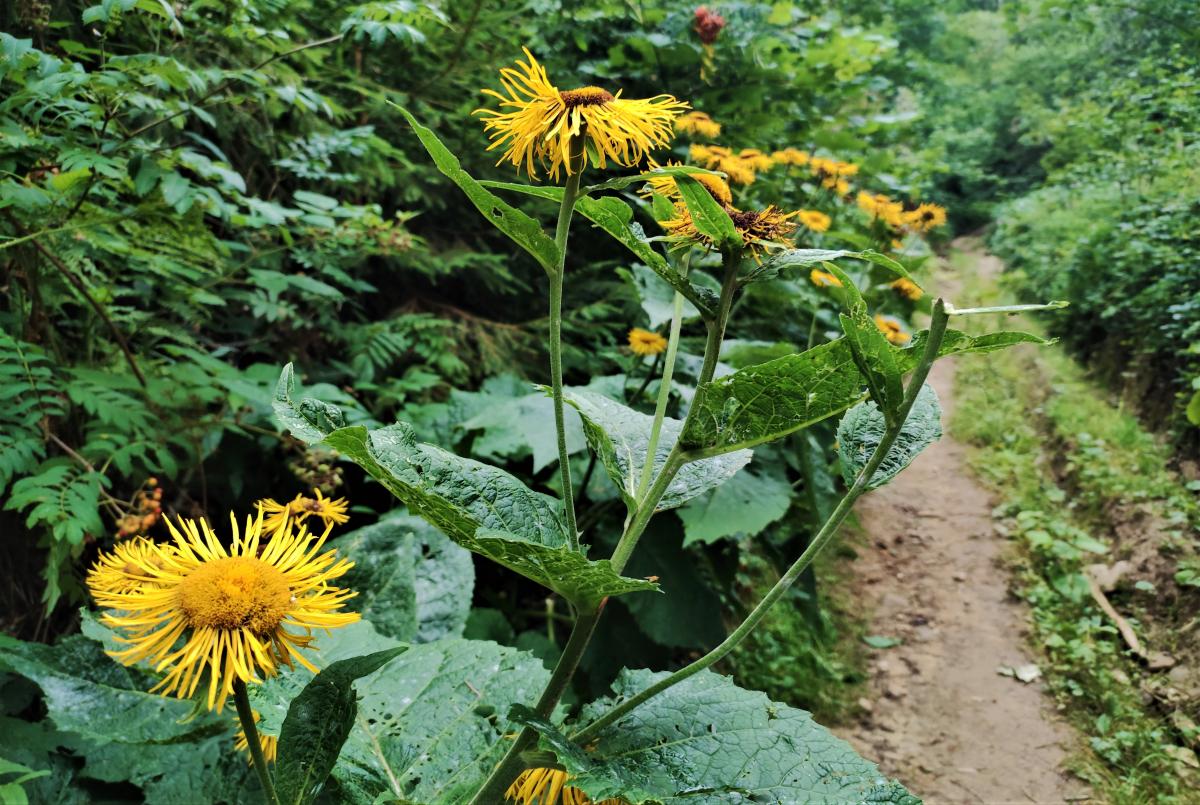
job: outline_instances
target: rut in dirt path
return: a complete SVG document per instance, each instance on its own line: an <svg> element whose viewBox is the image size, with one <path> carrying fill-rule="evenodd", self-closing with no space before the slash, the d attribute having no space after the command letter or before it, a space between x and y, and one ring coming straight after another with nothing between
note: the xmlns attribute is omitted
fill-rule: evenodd
<svg viewBox="0 0 1200 805"><path fill-rule="evenodd" d="M965 447L946 434L889 485L864 497L856 511L869 542L853 565L856 594L872 614L869 633L903 639L901 646L875 652L870 668L869 710L859 722L836 731L927 803L1055 803L1087 801L1087 786L1063 771L1063 761L1078 737L1054 714L1053 703L1036 682L1028 685L996 673L999 666L1019 667L1035 659L1025 640L1026 611L1008 592L1009 575L1002 560L1006 545L993 529L990 494L971 476ZM939 394L947 423L953 411L953 362L936 363L929 379Z"/></svg>

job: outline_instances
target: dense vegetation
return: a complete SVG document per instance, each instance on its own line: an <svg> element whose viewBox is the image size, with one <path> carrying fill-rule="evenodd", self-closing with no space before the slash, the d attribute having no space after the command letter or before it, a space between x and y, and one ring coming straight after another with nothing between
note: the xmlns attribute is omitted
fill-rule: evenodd
<svg viewBox="0 0 1200 805"><path fill-rule="evenodd" d="M413 514L429 515L331 427L408 423L412 440L497 466L530 494L563 496L560 452L568 455L578 522L592 561L612 554L637 509L596 434L608 427L587 404L601 394L628 415L683 425L707 382L851 338L874 344L853 371L893 424L899 379L870 364L880 355L917 353L932 300L921 289L932 252L957 234L985 226L1025 300L1070 299L1048 329L1181 443L1194 447L1200 385L1200 242L1196 242L1199 46L1187 3L1156 0L1112 8L1036 2L731 3L711 10L673 2L331 2L59 3L19 0L0 9L0 282L0 481L5 597L0 663L2 758L33 775L20 783L34 801L87 801L96 797L233 801L259 796L233 745L231 712L179 723L189 706L148 696L150 673L107 660L115 636L92 615L84 574L102 553L138 534L166 540L165 516L224 518L264 499L320 494L349 499L351 524L331 543L359 564L344 580L365 620L322 646L322 666L372 651L394 671L386 682L365 665L339 667L392 736L454 716L542 732L542 750L563 736L535 719L508 721L507 705L529 703L562 655L586 602L568 589L476 557ZM553 273L533 248L485 224L422 125L477 179L512 182L474 114L526 47L561 85L620 88L625 99L671 94L699 111L643 169L686 163L726 174L734 209L797 211L790 245L812 251L786 262L749 254L735 301L716 254L678 248L680 210L699 220L686 180L612 185L596 208L580 207L571 232L560 351L570 404L560 447L548 394ZM604 694L627 695L716 648L810 545L862 468L843 451L867 416L839 421L839 413L754 448L754 459L651 520L623 575L656 581L664 594L612 595L563 702L573 718ZM763 624L716 667L734 678L720 705L807 708L823 719L845 715L859 670L854 619L826 584L840 571L825 563L820 582L810 566ZM416 696L404 673L493 663L503 670L486 703L448 687ZM252 697L266 736L276 737L303 680L270 685ZM425 797L446 772L413 755L390 788ZM436 761L485 773L494 746L462 739ZM338 769L329 786L345 799L370 801L379 781ZM504 202L552 229L555 205L508 187ZM705 362L719 298L732 302L719 364ZM1096 744L1121 769L1154 753ZM612 783L559 755L558 761L599 792ZM107 720L116 702L134 714L135 728ZM584 184L638 172L590 168ZM409 695L419 706L394 714L388 705ZM917 365L888 357L893 375ZM346 753L369 752L354 732Z"/></svg>

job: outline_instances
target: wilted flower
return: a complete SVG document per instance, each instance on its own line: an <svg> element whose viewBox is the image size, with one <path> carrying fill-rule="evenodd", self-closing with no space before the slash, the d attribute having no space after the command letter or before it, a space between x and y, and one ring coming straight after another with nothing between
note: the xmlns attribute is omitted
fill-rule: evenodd
<svg viewBox="0 0 1200 805"><path fill-rule="evenodd" d="M725 18L705 6L701 6L695 9L693 28L703 44L708 45L715 43L721 31L727 24Z"/></svg>
<svg viewBox="0 0 1200 805"><path fill-rule="evenodd" d="M668 94L644 100L630 100L598 87L585 87L560 92L550 81L545 70L527 49L523 49L528 63L517 61L515 68L501 69L501 82L507 95L488 89L482 91L499 100L501 110L481 109L475 111L485 117L484 126L493 142L487 150L505 149L498 164L507 161L536 179L535 162L548 166L549 177L557 181L560 170L573 174L571 147L576 138L586 138L599 168L605 168L610 160L618 165L629 167L640 163L652 149L669 145L673 135L673 121L688 106Z"/></svg>
<svg viewBox="0 0 1200 805"><path fill-rule="evenodd" d="M761 253L771 246L793 246L790 237L797 225L791 220L798 212L785 213L771 205L760 211L742 211L729 206L725 210L732 220L744 246L756 260L760 259ZM685 204L676 203L676 217L660 223L668 234L669 239L680 245L695 243L711 249L715 246L711 239L698 230Z"/></svg>

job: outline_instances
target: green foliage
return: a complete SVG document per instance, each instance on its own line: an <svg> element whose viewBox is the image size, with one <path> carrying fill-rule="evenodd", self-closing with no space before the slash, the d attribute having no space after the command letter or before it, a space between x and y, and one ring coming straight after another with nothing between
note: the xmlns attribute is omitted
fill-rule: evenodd
<svg viewBox="0 0 1200 805"><path fill-rule="evenodd" d="M941 410L936 393L931 385L925 384L918 393L909 416L906 420L895 443L884 458L882 463L868 482L868 488L879 488L910 464L917 455L942 435ZM885 417L874 401L866 401L849 410L839 423L837 434L843 478L847 485L852 484L882 439L886 429Z"/></svg>

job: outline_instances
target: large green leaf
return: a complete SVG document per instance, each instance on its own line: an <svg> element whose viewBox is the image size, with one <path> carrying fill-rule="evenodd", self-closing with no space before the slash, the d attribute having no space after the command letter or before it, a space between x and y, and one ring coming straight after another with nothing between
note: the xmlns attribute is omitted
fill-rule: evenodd
<svg viewBox="0 0 1200 805"><path fill-rule="evenodd" d="M826 269L841 281L847 312L839 316L847 343L866 382L872 398L890 415L902 402L904 391L902 380L902 371L896 358L895 351L870 314L865 300L848 275L832 263L824 263Z"/></svg>
<svg viewBox="0 0 1200 805"><path fill-rule="evenodd" d="M942 436L941 410L937 395L932 386L925 384L919 391L907 418L894 443L868 483L867 489L874 489L883 485L912 462L920 452ZM874 401L866 401L851 408L842 419L837 430L838 449L843 478L848 486L852 484L882 439L886 429L885 418Z"/></svg>
<svg viewBox="0 0 1200 805"><path fill-rule="evenodd" d="M1031 344L1043 346L1053 344L1053 340L1044 338L1033 334L1019 331L1000 331L972 337L962 331L947 329L937 356L942 357L958 354L991 352L1022 344ZM897 363L902 372L907 372L916 367L925 348L928 337L928 331L920 331L915 334L909 346L902 348L893 348L897 355Z"/></svg>
<svg viewBox="0 0 1200 805"><path fill-rule="evenodd" d="M845 258L868 261L885 268L900 277L914 281L904 266L892 258L872 250L856 251L816 249L791 249L774 253L750 272L745 281L752 282L773 279L789 269L803 269Z"/></svg>
<svg viewBox="0 0 1200 805"><path fill-rule="evenodd" d="M364 805L391 800L428 805L466 802L507 748L505 737L515 726L505 717L513 704L534 701L550 677L540 660L524 652L485 641L446 639L413 647L354 684L358 694L358 714L332 773L337 801ZM279 735L290 702L313 675L301 669L251 689L253 707L261 714L260 727L265 734ZM341 659L395 647L399 643L376 633L366 621L336 630L313 660L322 669Z"/></svg>
<svg viewBox="0 0 1200 805"><path fill-rule="evenodd" d="M280 805L300 805L312 801L324 785L353 726L358 712L354 682L360 678L372 673L407 649L407 646L396 646L366 655L339 660L331 663L309 681L296 697L292 699L280 731L275 774L276 792Z"/></svg>
<svg viewBox="0 0 1200 805"><path fill-rule="evenodd" d="M800 353L744 368L714 381L698 390L687 429L680 438L685 449L722 453L769 442L845 410L863 398L864 383L845 338Z"/></svg>
<svg viewBox="0 0 1200 805"><path fill-rule="evenodd" d="M724 208L700 182L688 175L676 176L676 185L686 206L697 231L709 238L722 251L741 248L742 240L730 215Z"/></svg>
<svg viewBox="0 0 1200 805"><path fill-rule="evenodd" d="M355 565L341 580L342 585L359 593L347 603L350 608L358 611L386 636L410 642L427 642L447 636L461 636L470 610L471 592L474 586L474 566L469 552L451 541L441 532L420 518L404 514L402 510L385 516L377 523L352 531L331 541L329 545L354 561Z"/></svg>
<svg viewBox="0 0 1200 805"><path fill-rule="evenodd" d="M664 257L651 246L640 226L633 221L633 210L628 204L615 197L581 197L576 203L576 211L602 229L628 249L672 287L677 290L705 316L712 316L716 298L709 290L695 286L669 265ZM525 185L513 183L486 181L484 186L517 192L549 200L561 201L563 188Z"/></svg>
<svg viewBox="0 0 1200 805"><path fill-rule="evenodd" d="M462 429L479 432L472 444L472 453L485 459L516 458L532 454L534 473L558 461L557 430L545 425L553 420L553 401L543 394L531 391L528 382L522 384L527 394L505 400L498 400L462 423ZM568 453L572 454L583 450L585 446L583 433L577 418L569 415L564 422Z"/></svg>
<svg viewBox="0 0 1200 805"><path fill-rule="evenodd" d="M559 250L553 239L548 236L537 221L498 198L461 168L459 161L430 129L418 123L406 109L396 106L406 119L440 171L454 182L469 198L481 215L534 257L548 271L556 271L559 263Z"/></svg>
<svg viewBox="0 0 1200 805"><path fill-rule="evenodd" d="M757 535L771 523L783 517L790 507L792 489L786 478L778 474L758 473L749 470L737 474L724 484L691 501L676 512L683 523L685 534L684 547L699 542L708 544L725 537ZM664 583L664 592L670 592Z"/></svg>
<svg viewBox="0 0 1200 805"><path fill-rule="evenodd" d="M605 396L582 388L571 388L564 391L564 400L579 411L584 423L584 431L590 445L630 509L636 508L635 495L645 463L653 418ZM752 460L752 453L748 450L739 450L728 454L686 463L678 472L658 503L658 511L674 508L726 481ZM652 471L657 475L678 438L683 422L666 416L663 420Z"/></svg>
<svg viewBox="0 0 1200 805"><path fill-rule="evenodd" d="M898 782L886 780L875 765L859 757L851 747L816 723L807 712L771 701L762 693L738 688L726 677L704 671L654 697L597 735L585 750L570 743L545 722L531 724L542 733L542 748L554 752L572 777L571 784L585 791L593 800L617 796L634 805L641 803L735 805L742 803L888 803L895 805L920 805ZM622 672L614 685L615 698L629 697L667 674L639 670ZM613 706L614 700L601 701L585 706L580 719L586 722Z"/></svg>
<svg viewBox="0 0 1200 805"><path fill-rule="evenodd" d="M459 545L489 558L557 592L580 607L590 607L606 596L657 588L652 582L618 576L608 560L589 561L584 554L569 547L558 501L531 490L504 470L459 456L432 445L417 442L411 426L402 423L371 431L363 427L342 428L325 433L324 442L360 465L419 516L433 524ZM278 406L290 417L303 419L302 428L321 433L321 424L329 414L320 410L321 421L305 419L305 401L292 403L293 381L286 367L277 393L285 399ZM290 428L290 419L280 418Z"/></svg>

